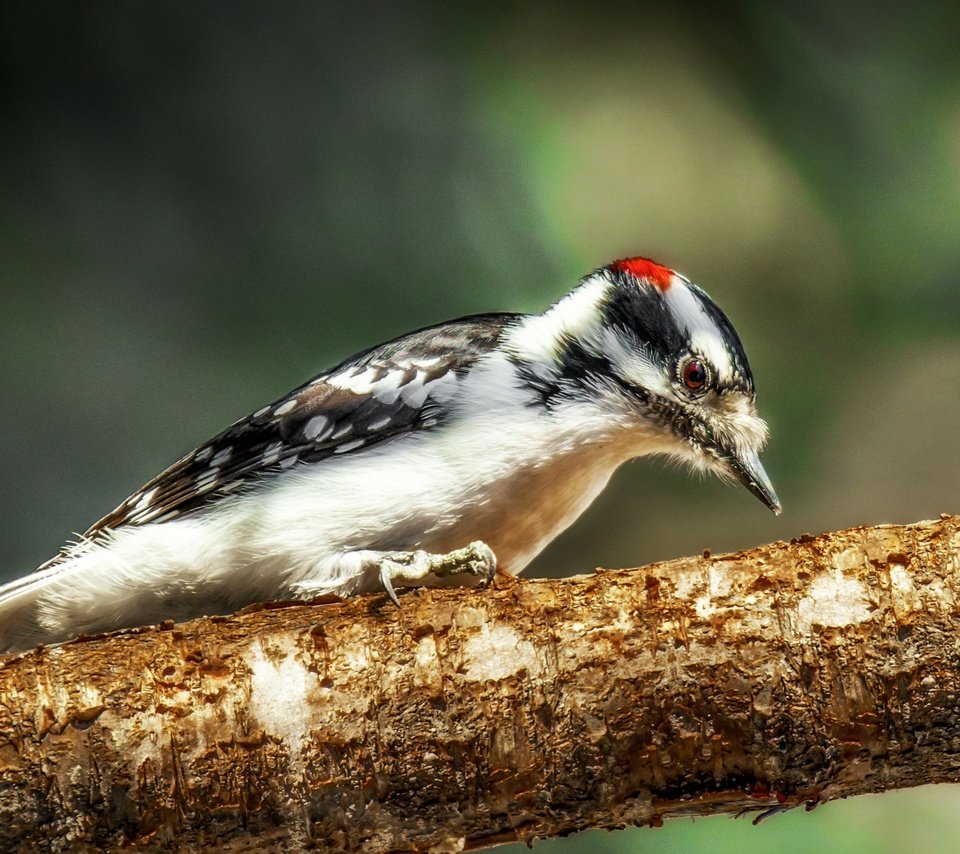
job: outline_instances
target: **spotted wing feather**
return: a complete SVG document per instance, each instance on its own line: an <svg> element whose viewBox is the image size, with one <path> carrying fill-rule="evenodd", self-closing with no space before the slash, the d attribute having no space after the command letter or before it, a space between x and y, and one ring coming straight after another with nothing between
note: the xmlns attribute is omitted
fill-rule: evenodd
<svg viewBox="0 0 960 854"><path fill-rule="evenodd" d="M446 413L433 395L440 384L458 381L466 369L495 346L503 330L515 315L493 314L470 317L423 329L357 354L291 392L283 398L237 422L154 478L84 533L87 540L122 526L159 522L197 512L264 477L270 477L295 465L318 464L333 456L345 454L443 421Z"/></svg>

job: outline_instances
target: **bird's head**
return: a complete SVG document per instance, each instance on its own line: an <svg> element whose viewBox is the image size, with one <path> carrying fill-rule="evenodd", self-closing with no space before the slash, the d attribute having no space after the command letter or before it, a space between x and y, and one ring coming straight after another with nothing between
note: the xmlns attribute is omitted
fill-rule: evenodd
<svg viewBox="0 0 960 854"><path fill-rule="evenodd" d="M586 277L577 288L529 325L524 336L528 349L539 350L539 357L529 364L543 395L558 405L597 401L633 438L635 455L665 453L695 467L740 482L777 514L781 505L758 457L767 439L767 427L756 411L754 381L740 339L726 315L705 292L677 273L645 258L629 258L609 264Z"/></svg>

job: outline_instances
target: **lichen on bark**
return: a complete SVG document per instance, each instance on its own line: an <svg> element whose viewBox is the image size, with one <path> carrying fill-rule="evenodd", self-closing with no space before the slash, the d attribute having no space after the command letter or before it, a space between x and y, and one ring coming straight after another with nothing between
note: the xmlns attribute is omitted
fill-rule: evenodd
<svg viewBox="0 0 960 854"><path fill-rule="evenodd" d="M727 555L692 558L556 581L498 580L490 590L435 589L407 593L399 610L378 594L339 603L273 606L240 614L89 638L9 657L0 662L0 850L19 850L229 850L451 851L599 827L659 823L672 816L784 808L885 789L960 779L958 603L960 599L960 519L945 516L937 522L852 529Z"/></svg>

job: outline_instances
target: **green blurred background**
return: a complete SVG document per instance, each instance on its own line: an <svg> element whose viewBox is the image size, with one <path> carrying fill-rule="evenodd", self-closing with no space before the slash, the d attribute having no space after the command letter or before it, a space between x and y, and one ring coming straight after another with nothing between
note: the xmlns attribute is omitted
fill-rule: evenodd
<svg viewBox="0 0 960 854"><path fill-rule="evenodd" d="M749 352L773 438L765 458L786 510L777 520L744 491L693 479L649 460L627 466L592 510L538 560L531 574L566 574L599 566L629 566L709 548L719 551L860 523L913 521L960 509L956 435L960 407L960 5L732 2L720 8L488 3L95 4L5 3L0 8L0 206L2 535L0 573L4 579L26 572L168 463L221 428L358 348L441 319L485 310L540 310L596 265L626 254L646 254L675 267L706 287L733 318ZM724 818L537 843L541 852L960 851L960 789L942 787L863 798L772 818L760 826Z"/></svg>

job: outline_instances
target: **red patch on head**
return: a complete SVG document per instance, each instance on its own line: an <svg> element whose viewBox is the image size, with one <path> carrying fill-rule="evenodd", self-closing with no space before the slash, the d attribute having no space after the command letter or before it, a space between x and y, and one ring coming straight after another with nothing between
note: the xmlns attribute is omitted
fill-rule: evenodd
<svg viewBox="0 0 960 854"><path fill-rule="evenodd" d="M649 259L641 257L635 257L614 261L608 268L614 272L627 272L641 279L645 280L662 291L668 290L672 283L673 271Z"/></svg>

